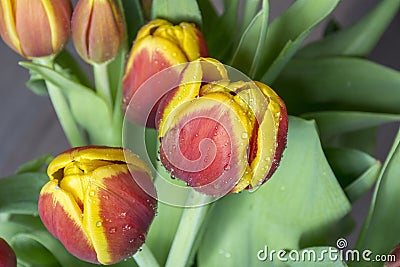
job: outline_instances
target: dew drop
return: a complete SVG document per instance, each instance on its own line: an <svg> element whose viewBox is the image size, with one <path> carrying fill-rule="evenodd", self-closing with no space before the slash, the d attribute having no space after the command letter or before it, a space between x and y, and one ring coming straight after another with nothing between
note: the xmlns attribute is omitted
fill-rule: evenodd
<svg viewBox="0 0 400 267"><path fill-rule="evenodd" d="M112 234L116 232L116 228L114 227L113 227L109 229L109 233Z"/></svg>
<svg viewBox="0 0 400 267"><path fill-rule="evenodd" d="M59 185L55 186L55 188L53 189L58 190L61 188L58 186Z"/></svg>
<svg viewBox="0 0 400 267"><path fill-rule="evenodd" d="M101 221L97 221L96 224L97 227L101 227L102 226L102 222Z"/></svg>
<svg viewBox="0 0 400 267"><path fill-rule="evenodd" d="M109 197L108 195L102 195L102 199L103 197L106 201L107 199L108 201Z"/></svg>
<svg viewBox="0 0 400 267"><path fill-rule="evenodd" d="M248 132L243 132L241 136L243 139L247 139L249 137L247 133Z"/></svg>
<svg viewBox="0 0 400 267"><path fill-rule="evenodd" d="M127 225L123 226L122 230L124 231L128 231L132 229L132 225L126 224Z"/></svg>
<svg viewBox="0 0 400 267"><path fill-rule="evenodd" d="M130 244L134 243L134 239L133 238L128 241Z"/></svg>
<svg viewBox="0 0 400 267"><path fill-rule="evenodd" d="M89 192L89 196L93 197L94 195L95 197L95 192L96 191L92 190Z"/></svg>
<svg viewBox="0 0 400 267"><path fill-rule="evenodd" d="M126 216L126 212L123 212L119 214L120 219L121 218L125 218Z"/></svg>
<svg viewBox="0 0 400 267"><path fill-rule="evenodd" d="M226 171L230 170L230 168L231 168L229 164L226 164L224 167L225 172Z"/></svg>

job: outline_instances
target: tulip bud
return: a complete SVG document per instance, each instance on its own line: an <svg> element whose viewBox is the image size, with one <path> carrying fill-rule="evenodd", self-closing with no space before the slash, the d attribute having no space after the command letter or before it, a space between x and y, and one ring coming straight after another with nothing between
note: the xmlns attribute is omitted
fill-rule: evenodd
<svg viewBox="0 0 400 267"><path fill-rule="evenodd" d="M386 257L391 260L386 262L385 261L384 267L400 267L400 244L399 244L388 254L391 254Z"/></svg>
<svg viewBox="0 0 400 267"><path fill-rule="evenodd" d="M201 192L213 196L222 196L228 193L257 188L272 176L278 165L285 147L288 127L287 114L285 104L271 88L259 82L229 81L221 63L208 59L200 59L208 64L201 63L199 67L192 67L199 64L199 61L191 62L182 73L182 82L188 77L197 77L202 74L201 80L183 85L173 92L173 97L166 96L160 105L161 111L156 115L160 117L159 130L159 136L161 140L160 154L161 162L172 175L184 181L190 186ZM214 73L220 71L220 76ZM211 69L210 64L216 66Z"/></svg>
<svg viewBox="0 0 400 267"><path fill-rule="evenodd" d="M70 29L70 21L72 10L71 0L3 0L0 3L0 34L2 38L8 46L21 55L27 58L41 57L54 55L60 52L69 39Z"/></svg>
<svg viewBox="0 0 400 267"><path fill-rule="evenodd" d="M17 266L16 262L17 264L16 256L13 250L7 243L4 239L0 238L0 267L13 267Z"/></svg>
<svg viewBox="0 0 400 267"><path fill-rule="evenodd" d="M203 37L200 31L196 28L194 24L183 22L175 26L165 20L157 19L150 22L139 30L134 44L131 50L129 58L126 65L125 74L123 78L123 108L126 109L130 101L135 93L144 82L153 75L171 66L182 63L194 60L208 55L207 48ZM150 127L155 127L154 117L157 106L156 104L146 123ZM148 91L148 98L154 99L154 91Z"/></svg>
<svg viewBox="0 0 400 267"><path fill-rule="evenodd" d="M121 10L115 0L80 0L75 7L72 17L72 37L74 45L79 55L86 61L92 63L104 63L114 58L118 52L124 37L124 25Z"/></svg>
<svg viewBox="0 0 400 267"><path fill-rule="evenodd" d="M73 255L85 261L104 264L112 264L132 256L143 243L149 227L154 217L157 203L155 199L156 194L151 179L150 172L144 163L135 155L126 150L115 148L90 146L71 149L57 156L50 164L47 170L50 180L41 190L38 206L40 217L50 233L60 240L68 251Z"/></svg>

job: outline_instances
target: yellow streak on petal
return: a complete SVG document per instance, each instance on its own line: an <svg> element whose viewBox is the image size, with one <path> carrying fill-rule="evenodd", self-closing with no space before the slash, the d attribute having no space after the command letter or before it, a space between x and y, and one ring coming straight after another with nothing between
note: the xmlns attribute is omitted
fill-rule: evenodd
<svg viewBox="0 0 400 267"><path fill-rule="evenodd" d="M97 169L93 172L84 189L84 205L85 209L84 211L83 226L89 237L96 252L98 261L103 264L109 264L113 261L112 248L109 247L109 242L106 237L107 230L103 225L105 218L102 218L101 213L101 198L98 194L100 188L106 189L102 181L107 178L118 175L118 173L128 171L126 166L118 165L114 165L111 167L102 167Z"/></svg>
<svg viewBox="0 0 400 267"><path fill-rule="evenodd" d="M3 12L3 16L2 21L3 19L5 29L4 29L6 33L5 40L6 41L10 42L10 44L9 45L13 47L16 51L22 55L24 55L20 44L18 34L16 29L15 16L15 1L6 0L4 1L0 1L1 8Z"/></svg>
<svg viewBox="0 0 400 267"><path fill-rule="evenodd" d="M194 61L189 63L188 63L186 68L183 72L182 80L180 85L176 93L167 105L164 110L163 117L168 117L171 112L180 105L195 98L198 95L201 84L202 76L202 71L200 61ZM165 133L164 125L166 120L162 119L159 125L159 137L163 137Z"/></svg>
<svg viewBox="0 0 400 267"><path fill-rule="evenodd" d="M53 53L57 46L57 43L60 37L57 35L59 34L58 27L58 19L60 19L56 17L54 10L54 5L53 1L41 1L41 3L46 13L50 28L52 45Z"/></svg>

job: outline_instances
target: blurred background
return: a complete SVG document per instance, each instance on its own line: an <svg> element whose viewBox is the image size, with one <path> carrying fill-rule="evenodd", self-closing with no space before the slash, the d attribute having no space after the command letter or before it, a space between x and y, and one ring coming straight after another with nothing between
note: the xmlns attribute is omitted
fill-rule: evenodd
<svg viewBox="0 0 400 267"><path fill-rule="evenodd" d="M48 97L44 96L37 96L25 87L25 83L28 79L28 72L18 65L18 61L25 60L0 41L0 138L1 142L0 149L0 177L11 175L20 164L47 153L55 155L70 147L58 122ZM374 61L400 71L400 13L396 17L392 22L369 58ZM343 27L350 26L377 4L380 0L343 0L338 6L333 15ZM374 155L383 162L391 145L398 128L399 124L392 124L381 127ZM358 220L363 219L368 209L370 194L358 201L354 207L353 214ZM287 8L293 1L285 0L270 0L271 19L275 17ZM326 23L325 20L317 29L307 42L318 38ZM218 0L215 5L219 6L222 2Z"/></svg>

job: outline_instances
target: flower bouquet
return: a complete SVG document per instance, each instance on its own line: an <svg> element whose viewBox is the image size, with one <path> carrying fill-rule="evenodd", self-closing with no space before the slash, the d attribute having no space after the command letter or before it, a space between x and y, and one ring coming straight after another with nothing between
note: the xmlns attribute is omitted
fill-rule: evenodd
<svg viewBox="0 0 400 267"><path fill-rule="evenodd" d="M45 155L21 165L14 175L0 179L0 266L87 266L102 265L151 267L162 266L398 266L400 223L396 215L399 198L400 134L396 137L384 164L370 155L376 143L375 133L381 124L400 121L400 77L399 72L365 59L400 8L400 0L383 0L360 20L350 27L342 28L330 17L340 0L297 0L276 18L270 19L270 2L266 0L196 0L77 0L0 0L0 33L5 44L25 58L18 64L29 71L30 78L26 86L37 94L48 96L71 148L56 155ZM346 239L354 230L356 224L350 213L355 202L375 186L368 215L353 247L349 247ZM318 25L325 25L324 35L312 42L304 42Z"/></svg>

